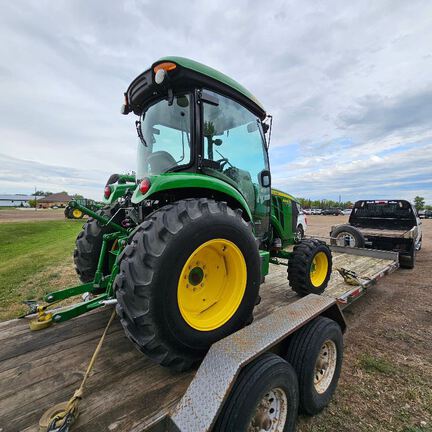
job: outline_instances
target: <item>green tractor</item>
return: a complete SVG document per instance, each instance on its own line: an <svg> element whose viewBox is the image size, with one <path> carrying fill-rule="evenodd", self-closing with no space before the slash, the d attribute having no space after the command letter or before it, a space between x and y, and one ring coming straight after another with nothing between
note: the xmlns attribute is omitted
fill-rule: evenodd
<svg viewBox="0 0 432 432"><path fill-rule="evenodd" d="M331 274L332 262L330 249L322 241L310 239L295 243L296 215L288 195L272 189L266 135L270 135L271 120L258 100L236 81L209 67L186 58L170 57L159 60L132 82L126 92L122 113L138 115L135 123L138 139L136 175L112 175L104 190L104 208L96 213L75 202L71 206L91 215L77 239L74 258L77 272L84 285L49 294L44 298L49 302L88 291L97 297L58 313L53 313L52 321L59 322L111 301L117 303L117 311L126 334L139 350L160 364L178 370L188 369L202 359L212 344L252 322L254 308L260 301L259 290L271 262L288 265L288 277L291 288L301 295L323 293ZM286 248L295 244L292 251Z"/></svg>
<svg viewBox="0 0 432 432"><path fill-rule="evenodd" d="M79 208L75 208L69 203L65 209L64 214L67 219L81 219L83 218L85 213L81 210ZM102 208L103 206L95 202L94 200L90 199L86 199L82 198L84 199L76 199L75 201L80 205L89 209L93 211L96 211Z"/></svg>

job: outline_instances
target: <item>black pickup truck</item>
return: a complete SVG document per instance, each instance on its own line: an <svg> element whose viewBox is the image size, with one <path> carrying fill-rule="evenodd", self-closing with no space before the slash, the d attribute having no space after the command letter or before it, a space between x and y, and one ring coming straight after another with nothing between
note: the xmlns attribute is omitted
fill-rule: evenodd
<svg viewBox="0 0 432 432"><path fill-rule="evenodd" d="M414 268L416 253L421 249L422 235L421 222L413 205L405 200L361 200L356 202L349 218L349 223L333 226L330 233L332 245L388 250L399 252L399 261L401 268Z"/></svg>

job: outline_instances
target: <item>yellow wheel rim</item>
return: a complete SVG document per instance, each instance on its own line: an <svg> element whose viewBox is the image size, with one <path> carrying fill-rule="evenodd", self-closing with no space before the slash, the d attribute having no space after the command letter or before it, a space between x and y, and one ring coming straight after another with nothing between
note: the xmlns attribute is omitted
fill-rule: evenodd
<svg viewBox="0 0 432 432"><path fill-rule="evenodd" d="M311 282L314 287L320 287L326 279L328 271L329 265L327 255L323 252L319 252L314 256L310 270L310 276Z"/></svg>
<svg viewBox="0 0 432 432"><path fill-rule="evenodd" d="M177 296L179 309L184 320L193 328L200 331L210 331L218 328L225 324L236 312L243 298L246 289L247 273L246 262L240 249L233 242L223 239L213 239L201 245L193 252L184 265L179 279Z"/></svg>
<svg viewBox="0 0 432 432"><path fill-rule="evenodd" d="M78 219L82 217L83 214L81 210L77 209L74 209L72 213L73 217Z"/></svg>

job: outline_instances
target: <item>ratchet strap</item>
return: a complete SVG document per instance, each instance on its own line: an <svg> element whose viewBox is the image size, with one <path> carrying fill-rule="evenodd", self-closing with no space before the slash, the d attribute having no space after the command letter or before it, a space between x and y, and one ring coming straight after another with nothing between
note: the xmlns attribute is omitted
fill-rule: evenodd
<svg viewBox="0 0 432 432"><path fill-rule="evenodd" d="M83 397L84 387L97 358L109 328L115 316L115 309L114 309L96 348L89 363L83 379L79 388L74 393L72 397L69 401L60 403L46 410L39 421L39 432L68 432L70 428L77 418L79 414L79 405Z"/></svg>
<svg viewBox="0 0 432 432"><path fill-rule="evenodd" d="M357 274L357 273L351 270L347 270L347 269L340 267L342 268L336 268L336 269L340 274L343 278L345 282L346 283L353 286L363 286L365 282L360 279L370 280L370 278L366 277L360 278Z"/></svg>

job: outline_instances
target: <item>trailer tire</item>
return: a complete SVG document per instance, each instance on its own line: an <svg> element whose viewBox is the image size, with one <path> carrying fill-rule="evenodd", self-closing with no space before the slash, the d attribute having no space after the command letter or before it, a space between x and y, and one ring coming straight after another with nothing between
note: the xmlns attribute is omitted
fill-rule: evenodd
<svg viewBox="0 0 432 432"><path fill-rule="evenodd" d="M94 278L102 245L103 235L113 232L112 228L103 225L93 218L89 218L83 226L82 230L78 235L76 241L76 246L74 252L74 260L76 272L83 283L91 282ZM97 212L99 214L111 218L116 212L118 208L116 205L111 207L105 207ZM108 263L107 261L104 271L108 273ZM114 222L119 222L119 216L115 216Z"/></svg>
<svg viewBox="0 0 432 432"><path fill-rule="evenodd" d="M251 322L261 280L260 258L257 244L250 224L243 219L241 211L235 211L222 202L201 198L182 200L165 206L154 212L134 231L120 257L120 271L114 284L117 300L117 311L126 334L139 350L159 364L180 371L189 369L204 357L210 346L218 340L238 330Z"/></svg>
<svg viewBox="0 0 432 432"><path fill-rule="evenodd" d="M302 296L310 294L320 294L324 292L330 278L332 270L332 257L330 249L325 243L315 239L307 239L294 246L292 257L288 260L288 278L291 288L297 293Z"/></svg>
<svg viewBox="0 0 432 432"><path fill-rule="evenodd" d="M223 407L213 430L217 432L234 432L251 430L250 426L255 427L255 430L294 432L298 411L299 397L297 377L292 366L280 357L272 353L264 353L249 364L241 371Z"/></svg>
<svg viewBox="0 0 432 432"><path fill-rule="evenodd" d="M285 358L293 367L297 374L299 384L300 412L310 415L314 415L320 412L330 401L336 389L341 369L343 357L343 338L340 326L334 321L325 317L318 317L293 334L289 341L288 349Z"/></svg>
<svg viewBox="0 0 432 432"><path fill-rule="evenodd" d="M331 231L330 235L331 239L330 241L331 245L340 246L344 246L360 248L365 248L365 239L363 235L359 230L352 226L347 224L343 224L336 227Z"/></svg>

